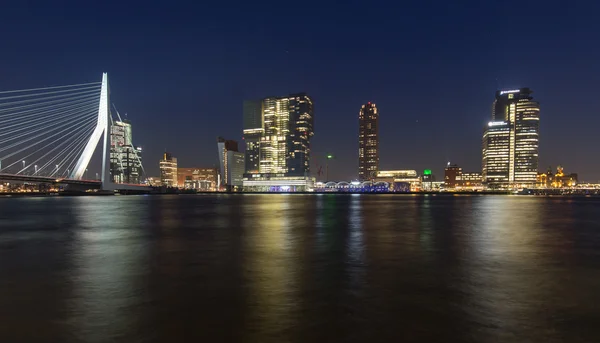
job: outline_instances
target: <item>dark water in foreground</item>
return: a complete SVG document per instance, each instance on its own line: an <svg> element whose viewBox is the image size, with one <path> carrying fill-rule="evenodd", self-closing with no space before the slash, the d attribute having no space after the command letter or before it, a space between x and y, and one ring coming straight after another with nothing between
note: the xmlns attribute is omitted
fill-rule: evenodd
<svg viewBox="0 0 600 343"><path fill-rule="evenodd" d="M0 199L0 342L433 342L600 342L600 199L549 198L494 196L280 195L226 195L218 196L146 196Z"/></svg>

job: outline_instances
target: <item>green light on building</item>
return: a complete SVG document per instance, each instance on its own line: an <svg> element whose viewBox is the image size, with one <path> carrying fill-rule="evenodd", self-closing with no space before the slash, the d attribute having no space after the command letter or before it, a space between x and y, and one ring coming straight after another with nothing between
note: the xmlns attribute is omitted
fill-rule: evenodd
<svg viewBox="0 0 600 343"><path fill-rule="evenodd" d="M432 171L430 169L426 169L423 171L423 175L432 175Z"/></svg>

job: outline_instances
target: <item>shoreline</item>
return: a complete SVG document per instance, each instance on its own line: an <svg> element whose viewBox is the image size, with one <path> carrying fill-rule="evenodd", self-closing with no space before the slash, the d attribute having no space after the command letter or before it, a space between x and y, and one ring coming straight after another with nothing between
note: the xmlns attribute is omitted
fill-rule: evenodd
<svg viewBox="0 0 600 343"><path fill-rule="evenodd" d="M111 196L144 195L158 196L171 195L250 195L254 194L259 195L292 195L296 194L307 195L364 195L371 196L392 195L421 196L438 196L442 197L461 196L481 196L502 195L509 196L513 195L520 196L553 197L600 197L600 189L599 192L590 194L578 193L569 194L551 193L542 193L520 194L511 192L501 191L467 192L388 192L384 193L346 192L163 192L140 193L112 194L91 192L87 193L73 192L22 192L0 193L0 198L44 197L61 197L100 196Z"/></svg>

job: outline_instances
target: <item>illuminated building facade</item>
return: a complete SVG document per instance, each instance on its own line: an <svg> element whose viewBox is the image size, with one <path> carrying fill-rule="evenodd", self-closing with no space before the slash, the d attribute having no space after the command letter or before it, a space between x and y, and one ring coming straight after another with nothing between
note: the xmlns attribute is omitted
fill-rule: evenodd
<svg viewBox="0 0 600 343"><path fill-rule="evenodd" d="M482 183L482 174L477 172L463 172L461 176L460 184L463 186L476 186L476 185L480 186Z"/></svg>
<svg viewBox="0 0 600 343"><path fill-rule="evenodd" d="M444 176L444 184L445 188L455 188L460 181L461 179L462 172L462 168L455 164L452 165L451 166L449 162L448 165L445 169Z"/></svg>
<svg viewBox="0 0 600 343"><path fill-rule="evenodd" d="M217 187L218 172L216 168L177 168L177 182L180 188L202 191L216 191Z"/></svg>
<svg viewBox="0 0 600 343"><path fill-rule="evenodd" d="M142 172L142 151L141 147L134 147L132 140L132 128L131 123L127 120L115 121L110 128L110 140L111 144L110 153L110 171L112 183L118 183L141 184Z"/></svg>
<svg viewBox="0 0 600 343"><path fill-rule="evenodd" d="M263 132L260 143L260 153L259 172L266 174L287 174L287 168L286 161L287 155L287 137L289 133L289 121L290 117L289 110L289 98L280 98L272 97L263 99Z"/></svg>
<svg viewBox="0 0 600 343"><path fill-rule="evenodd" d="M364 181L372 179L377 175L379 162L378 114L377 106L373 103L369 102L366 104L362 105L359 114L359 163L358 177L360 181Z"/></svg>
<svg viewBox="0 0 600 343"><path fill-rule="evenodd" d="M279 176L272 174L253 174L249 175L246 175L243 180L243 192L311 192L315 189L314 188L315 179L311 177L299 176Z"/></svg>
<svg viewBox="0 0 600 343"><path fill-rule="evenodd" d="M173 157L171 153L165 152L162 159L159 162L161 185L167 187L178 187L177 172L178 167L177 166L177 158Z"/></svg>
<svg viewBox="0 0 600 343"><path fill-rule="evenodd" d="M569 174L565 174L563 167L559 165L555 174L552 173L552 169L549 167L546 173L539 173L537 176L537 186L541 188L560 188L575 187L578 183L578 174L574 173Z"/></svg>
<svg viewBox="0 0 600 343"><path fill-rule="evenodd" d="M294 94L289 96L289 130L287 138L287 176L310 176L310 160L311 154L310 141L314 134L314 129L313 106L312 99L304 93Z"/></svg>
<svg viewBox="0 0 600 343"><path fill-rule="evenodd" d="M422 190L428 191L432 191L433 189L433 182L435 181L435 177L432 173L432 170L428 169L423 170L422 181Z"/></svg>
<svg viewBox="0 0 600 343"><path fill-rule="evenodd" d="M315 191L320 192L347 193L386 193L390 192L391 188L389 183L383 181L377 182L367 181L361 182L357 181L353 181L349 182L343 181L337 182L332 181L328 182L315 182Z"/></svg>
<svg viewBox="0 0 600 343"><path fill-rule="evenodd" d="M310 140L314 133L313 104L311 98L303 92L283 97L270 97L262 100L262 132L260 140L258 172L262 174L284 174L288 176L308 176L310 172Z"/></svg>
<svg viewBox="0 0 600 343"><path fill-rule="evenodd" d="M375 175L374 182L386 182L391 185L392 191L409 191L414 192L422 190L422 178L418 176L417 170L392 170L390 171L378 171Z"/></svg>
<svg viewBox="0 0 600 343"><path fill-rule="evenodd" d="M162 185L161 178L156 176L148 176L145 181L148 185L156 187L160 187Z"/></svg>
<svg viewBox="0 0 600 343"><path fill-rule="evenodd" d="M243 138L245 142L245 173L259 173L260 169L260 143L263 132L263 104L262 100L251 100L243 102Z"/></svg>
<svg viewBox="0 0 600 343"><path fill-rule="evenodd" d="M242 186L243 175L245 170L245 154L238 151L238 142L231 140L226 140L219 136L218 141L219 164L220 170L220 183L219 187L223 184L229 191Z"/></svg>
<svg viewBox="0 0 600 343"><path fill-rule="evenodd" d="M267 178L269 183L281 182L280 187L294 187L294 189L311 188L310 170L311 152L310 141L314 134L314 119L312 99L305 93L299 93L281 97L271 97L265 98L260 101L245 101L244 106L244 139L246 143L246 156L244 182L244 189L248 191L250 187L264 187L258 185L256 178ZM298 188L293 185L298 177L304 178L306 185ZM289 177L290 184L285 183L282 177ZM272 185L268 187L279 187Z"/></svg>
<svg viewBox="0 0 600 343"><path fill-rule="evenodd" d="M482 147L482 171L484 182L491 188L507 187L509 182L510 146L510 124L505 121L499 121L497 122L489 122L487 128L484 133Z"/></svg>
<svg viewBox="0 0 600 343"><path fill-rule="evenodd" d="M482 181L483 179L482 174L477 172L463 172L461 167L455 164L450 164L445 168L444 187L447 190L483 190L483 185Z"/></svg>
<svg viewBox="0 0 600 343"><path fill-rule="evenodd" d="M484 133L482 152L482 169L484 181L490 188L514 188L529 187L535 185L538 171L539 145L539 131L540 109L539 103L533 100L532 91L528 88L511 90L497 91L492 111L492 121L488 125Z"/></svg>

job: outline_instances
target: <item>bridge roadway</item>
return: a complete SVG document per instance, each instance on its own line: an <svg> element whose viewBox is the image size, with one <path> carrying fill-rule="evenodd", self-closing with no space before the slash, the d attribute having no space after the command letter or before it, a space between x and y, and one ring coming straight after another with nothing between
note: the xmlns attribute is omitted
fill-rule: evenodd
<svg viewBox="0 0 600 343"><path fill-rule="evenodd" d="M64 184L83 185L90 186L90 189L99 189L101 185L101 182L97 180L75 180L71 179L42 176L23 175L7 174L2 173L0 176L0 180L10 182L34 182L41 183L60 184Z"/></svg>
<svg viewBox="0 0 600 343"><path fill-rule="evenodd" d="M43 183L67 185L72 185L80 188L93 189L101 189L102 185L102 182L98 180L78 180L65 178L61 178L42 176L22 175L8 174L0 173L0 181L11 182L22 182ZM146 185L128 184L114 184L110 183L110 188L119 191L126 191L149 192L152 188Z"/></svg>

